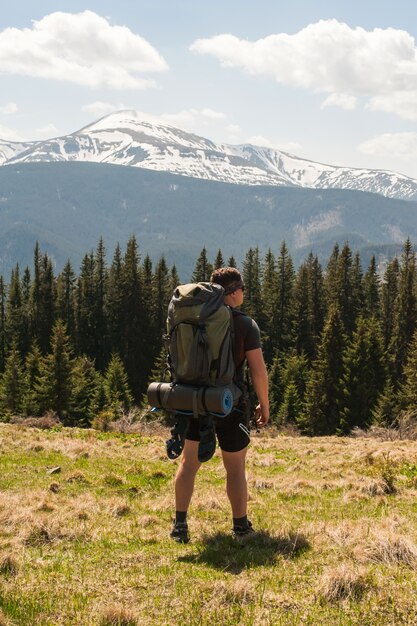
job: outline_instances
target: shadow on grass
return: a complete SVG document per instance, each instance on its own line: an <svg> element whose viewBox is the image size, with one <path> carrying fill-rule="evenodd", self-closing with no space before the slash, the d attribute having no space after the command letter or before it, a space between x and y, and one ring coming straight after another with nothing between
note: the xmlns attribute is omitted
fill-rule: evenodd
<svg viewBox="0 0 417 626"><path fill-rule="evenodd" d="M257 567L275 563L277 557L281 556L285 558L296 558L310 548L310 543L304 535L299 533L292 533L280 535L272 535L264 530L245 537L236 539L227 534L219 532L214 535L206 536L202 541L203 545L197 554L186 555L179 558L179 561L199 564L203 563L211 567L232 573L238 574L244 569L250 567Z"/></svg>

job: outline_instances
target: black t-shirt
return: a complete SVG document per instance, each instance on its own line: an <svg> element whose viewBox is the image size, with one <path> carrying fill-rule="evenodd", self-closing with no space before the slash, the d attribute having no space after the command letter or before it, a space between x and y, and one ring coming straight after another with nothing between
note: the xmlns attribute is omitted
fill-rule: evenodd
<svg viewBox="0 0 417 626"><path fill-rule="evenodd" d="M254 349L261 348L261 340L259 327L253 319L236 309L232 309L234 325L234 353L235 363L238 379L243 373L243 368L245 360L245 353Z"/></svg>

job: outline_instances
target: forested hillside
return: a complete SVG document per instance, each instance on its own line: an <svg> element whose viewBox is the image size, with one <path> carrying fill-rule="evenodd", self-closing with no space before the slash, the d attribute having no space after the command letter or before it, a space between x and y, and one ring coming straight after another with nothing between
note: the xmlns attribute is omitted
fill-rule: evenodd
<svg viewBox="0 0 417 626"><path fill-rule="evenodd" d="M279 425L294 424L304 433L313 435L348 433L356 426L365 428L374 423L392 425L401 414L412 414L417 404L417 280L415 251L407 239L400 260L392 259L382 278L377 274L375 258L367 268L362 268L359 254L353 255L348 243L336 245L325 267L311 253L296 271L285 242L277 253L269 251L262 258L257 248L247 250L242 270L246 286L244 310L256 319L262 331L265 355L269 369L273 421ZM167 305L178 278L175 266L169 268L163 256L154 266L148 256L141 258L136 240L132 236L125 250L116 247L111 264L107 264L104 242L100 240L96 250L84 256L78 275L69 262L55 277L51 259L36 246L33 267L21 270L17 265L8 278L0 277L0 419L7 421L16 416L41 416L50 411L55 412L64 424L83 426L119 419L121 415L141 405L148 381L162 376L165 361L162 343ZM208 280L214 266L235 265L234 257L228 259L220 250L211 263L204 248L196 261L192 281Z"/></svg>

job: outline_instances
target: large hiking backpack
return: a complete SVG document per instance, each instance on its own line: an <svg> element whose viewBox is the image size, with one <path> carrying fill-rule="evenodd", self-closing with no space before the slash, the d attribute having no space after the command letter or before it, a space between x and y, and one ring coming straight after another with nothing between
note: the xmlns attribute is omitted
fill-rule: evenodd
<svg viewBox="0 0 417 626"><path fill-rule="evenodd" d="M166 343L168 355L168 363L172 383L151 383L148 389L148 398L151 405L174 411L182 411L196 417L206 414L225 416L232 410L241 394L241 390L236 384L235 379L236 375L233 351L234 344L233 319L231 309L224 304L224 289L220 285L205 282L180 285L175 289L168 308Z"/></svg>

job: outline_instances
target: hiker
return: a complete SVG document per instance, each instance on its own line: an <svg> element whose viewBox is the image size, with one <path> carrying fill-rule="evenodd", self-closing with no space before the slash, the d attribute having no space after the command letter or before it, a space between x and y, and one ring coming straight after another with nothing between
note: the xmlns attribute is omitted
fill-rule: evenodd
<svg viewBox="0 0 417 626"><path fill-rule="evenodd" d="M234 327L234 354L237 383L244 388L244 366L246 360L249 367L252 383L259 402L255 411L256 422L259 427L266 425L269 419L268 380L266 368L261 347L259 328L254 320L237 310L244 300L244 284L240 273L236 268L226 267L213 271L210 281L222 286L225 290L224 303L232 309ZM237 537L244 536L253 532L252 525L247 516L247 502L248 498L245 462L248 445L250 441L248 399L245 392L237 407L227 417L215 419L215 430L221 451L223 463L227 474L227 494L231 505L233 521L232 534ZM170 537L179 543L188 543L190 538L188 530L187 513L194 489L195 477L201 465L198 456L200 434L198 420L191 419L185 439L182 457L175 479L175 493L176 513Z"/></svg>

